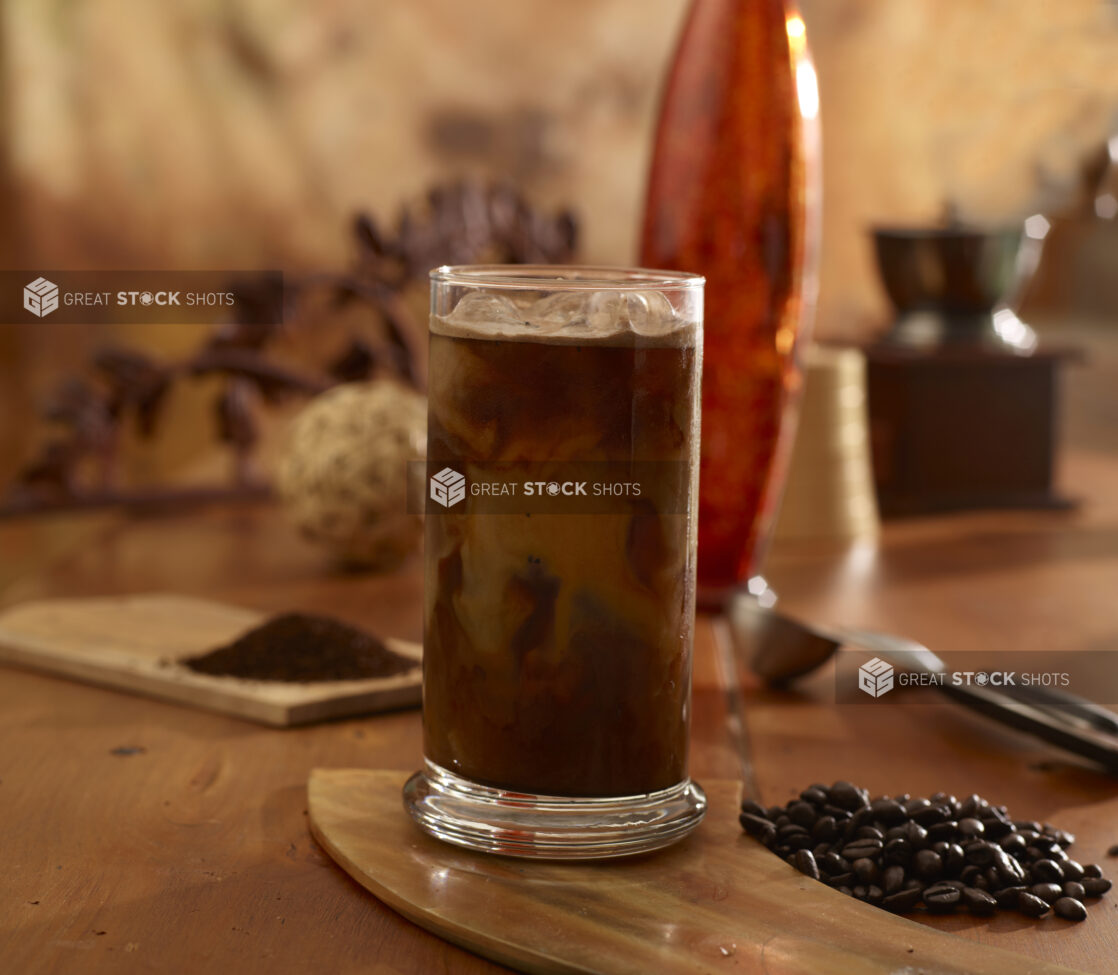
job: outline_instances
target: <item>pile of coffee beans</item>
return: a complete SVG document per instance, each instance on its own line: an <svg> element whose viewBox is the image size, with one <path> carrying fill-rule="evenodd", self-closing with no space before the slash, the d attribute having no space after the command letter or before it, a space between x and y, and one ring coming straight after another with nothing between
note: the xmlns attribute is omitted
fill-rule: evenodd
<svg viewBox="0 0 1118 975"><path fill-rule="evenodd" d="M844 780L829 786L811 785L785 806L764 807L752 800L743 802L740 820L743 829L805 874L855 898L896 913L909 913L921 907L932 913L951 913L962 907L976 915L990 915L1003 908L1037 919L1050 913L1075 922L1087 918L1084 900L1101 896L1112 887L1097 864L1081 865L1066 853L1075 837L1048 824L1012 819L1006 810L975 794L961 800L944 792L925 798L902 795L870 799L868 792Z"/></svg>

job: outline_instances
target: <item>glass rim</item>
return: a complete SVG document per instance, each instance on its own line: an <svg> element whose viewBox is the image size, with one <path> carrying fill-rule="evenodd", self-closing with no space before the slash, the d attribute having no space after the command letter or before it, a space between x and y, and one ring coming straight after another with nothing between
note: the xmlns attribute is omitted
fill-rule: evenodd
<svg viewBox="0 0 1118 975"><path fill-rule="evenodd" d="M431 283L481 287L509 290L599 291L698 291L706 284L704 276L688 272L616 266L519 264L481 264L477 265L444 265L430 270Z"/></svg>

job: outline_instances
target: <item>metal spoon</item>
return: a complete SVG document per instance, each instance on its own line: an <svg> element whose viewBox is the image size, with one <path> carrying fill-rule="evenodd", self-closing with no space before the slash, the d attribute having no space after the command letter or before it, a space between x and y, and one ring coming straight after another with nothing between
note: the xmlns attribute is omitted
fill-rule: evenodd
<svg viewBox="0 0 1118 975"><path fill-rule="evenodd" d="M938 674L946 671L946 664L928 648L914 640L878 632L808 625L763 606L745 593L730 599L726 610L732 641L738 658L747 661L755 673L772 684L784 684L811 671L829 659L840 646L852 646L867 650L894 666L909 671ZM1087 700L1047 688L1029 688L1017 696L1000 690L944 682L932 685L943 694L994 719L1093 760L1118 774L1118 716Z"/></svg>

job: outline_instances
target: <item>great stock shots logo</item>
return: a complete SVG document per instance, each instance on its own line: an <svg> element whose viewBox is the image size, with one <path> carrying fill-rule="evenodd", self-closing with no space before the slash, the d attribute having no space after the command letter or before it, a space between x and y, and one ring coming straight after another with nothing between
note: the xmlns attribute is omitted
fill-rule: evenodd
<svg viewBox="0 0 1118 975"><path fill-rule="evenodd" d="M41 276L25 286L23 290L23 307L28 311L41 318L56 310L59 306L59 286Z"/></svg>
<svg viewBox="0 0 1118 975"><path fill-rule="evenodd" d="M431 477L430 482L430 497L440 505L449 508L465 498L466 492L466 481L465 476L448 467Z"/></svg>
<svg viewBox="0 0 1118 975"><path fill-rule="evenodd" d="M879 658L875 657L858 668L858 686L864 692L875 698L882 696L894 688L894 667Z"/></svg>

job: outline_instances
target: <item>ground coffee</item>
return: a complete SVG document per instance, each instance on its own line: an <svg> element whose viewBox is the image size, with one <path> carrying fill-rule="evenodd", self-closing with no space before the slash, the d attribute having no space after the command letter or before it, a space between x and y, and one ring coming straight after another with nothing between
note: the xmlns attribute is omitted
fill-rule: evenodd
<svg viewBox="0 0 1118 975"><path fill-rule="evenodd" d="M415 662L391 651L373 635L334 619L301 613L290 613L275 617L247 632L231 643L202 655L181 660L185 666L199 673L257 680L307 683L385 677L404 672L417 666Z"/></svg>

